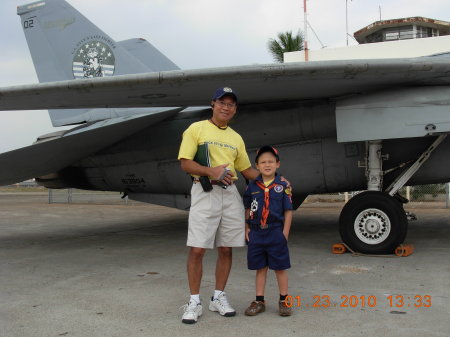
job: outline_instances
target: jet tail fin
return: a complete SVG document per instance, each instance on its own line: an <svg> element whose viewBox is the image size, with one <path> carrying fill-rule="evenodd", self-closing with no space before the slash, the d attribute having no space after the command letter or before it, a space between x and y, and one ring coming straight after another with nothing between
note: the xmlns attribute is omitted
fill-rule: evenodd
<svg viewBox="0 0 450 337"><path fill-rule="evenodd" d="M143 39L134 39L117 42L105 33L64 0L44 0L17 7L17 12L21 19L22 26L29 48L39 81L40 82L48 82L128 74L177 69L178 67L149 43ZM94 113L86 109L75 109L70 111L60 110L50 110L50 117L54 126L73 124L94 121L109 118L119 117L112 111L104 111L110 109L99 109ZM121 111L121 115L140 113L130 109L126 114ZM66 118L69 113L71 118Z"/></svg>
<svg viewBox="0 0 450 337"><path fill-rule="evenodd" d="M179 70L180 68L151 44L146 40L142 38L135 38L118 42L121 46L147 66L150 70L154 72L175 70Z"/></svg>

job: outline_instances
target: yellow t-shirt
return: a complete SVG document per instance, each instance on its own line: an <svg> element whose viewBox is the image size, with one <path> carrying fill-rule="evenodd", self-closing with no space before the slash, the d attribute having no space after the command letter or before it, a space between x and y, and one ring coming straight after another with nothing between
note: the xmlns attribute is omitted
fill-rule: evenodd
<svg viewBox="0 0 450 337"><path fill-rule="evenodd" d="M179 152L178 159L186 159L193 160L199 156L198 151L201 151L203 156L206 161L199 163L205 166L213 167L228 163L230 169L233 175L233 179L237 180L236 170L241 171L248 169L251 165L242 137L228 126L225 130L220 129L216 126L207 120L192 123L184 132Z"/></svg>

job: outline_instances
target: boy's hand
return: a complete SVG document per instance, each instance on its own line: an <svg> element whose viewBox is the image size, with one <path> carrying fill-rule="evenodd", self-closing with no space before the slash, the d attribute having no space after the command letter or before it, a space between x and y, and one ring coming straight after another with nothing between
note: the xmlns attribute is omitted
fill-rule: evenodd
<svg viewBox="0 0 450 337"><path fill-rule="evenodd" d="M249 241L249 236L250 228L247 226L246 225L245 232L245 238L248 243Z"/></svg>
<svg viewBox="0 0 450 337"><path fill-rule="evenodd" d="M285 210L284 213L284 218L285 216L283 228L283 233L287 241L288 241L288 239L292 222L292 218L293 212L292 210Z"/></svg>

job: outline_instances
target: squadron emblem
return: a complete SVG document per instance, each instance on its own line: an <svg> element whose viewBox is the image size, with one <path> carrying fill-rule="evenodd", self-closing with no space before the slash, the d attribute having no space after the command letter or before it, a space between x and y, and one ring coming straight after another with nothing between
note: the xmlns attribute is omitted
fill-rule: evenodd
<svg viewBox="0 0 450 337"><path fill-rule="evenodd" d="M102 42L96 40L87 42L80 46L76 52L73 61L73 74L76 79L111 76L114 74L115 66L115 57L110 47Z"/></svg>

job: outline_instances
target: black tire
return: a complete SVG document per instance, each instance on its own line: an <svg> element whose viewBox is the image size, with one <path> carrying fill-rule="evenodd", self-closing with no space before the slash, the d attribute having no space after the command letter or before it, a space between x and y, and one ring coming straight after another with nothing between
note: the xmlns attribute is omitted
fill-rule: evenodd
<svg viewBox="0 0 450 337"><path fill-rule="evenodd" d="M384 192L374 191L366 191L355 196L345 205L341 212L339 222L339 228L341 237L344 243L357 252L369 254L388 254L393 253L396 247L400 244L404 242L407 233L408 223L406 215L402 205L399 201Z"/></svg>

